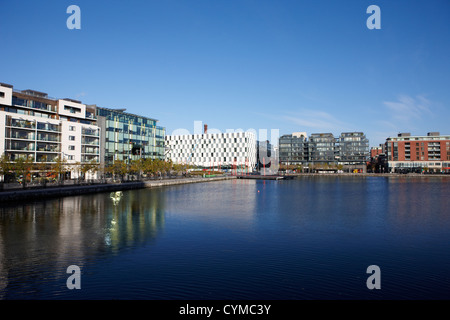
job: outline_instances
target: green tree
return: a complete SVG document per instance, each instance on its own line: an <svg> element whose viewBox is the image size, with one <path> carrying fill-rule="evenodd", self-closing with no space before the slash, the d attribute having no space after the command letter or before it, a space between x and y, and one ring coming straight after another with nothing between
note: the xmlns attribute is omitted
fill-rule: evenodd
<svg viewBox="0 0 450 320"><path fill-rule="evenodd" d="M108 167L108 171L113 174L114 180L117 175L120 177L120 181L123 182L124 180L125 175L128 173L128 166L125 161L120 160L116 160L113 164Z"/></svg>
<svg viewBox="0 0 450 320"><path fill-rule="evenodd" d="M47 161L47 157L45 154L43 157L42 155L41 161L34 164L34 168L37 172L40 178L39 178L42 185L45 187L47 182L47 173L50 169L49 170L49 165L45 162Z"/></svg>
<svg viewBox="0 0 450 320"><path fill-rule="evenodd" d="M149 158L147 158L143 160L142 167L142 171L147 175L154 175L155 171L156 173L155 166L153 159Z"/></svg>
<svg viewBox="0 0 450 320"><path fill-rule="evenodd" d="M58 177L58 183L60 184L62 183L65 172L68 171L68 165L66 160L61 158L62 157L56 157L50 167L51 172L55 173Z"/></svg>
<svg viewBox="0 0 450 320"><path fill-rule="evenodd" d="M137 179L141 181L141 177L144 166L144 159L135 159L137 160L132 160L130 166L129 170L131 174L137 175Z"/></svg>
<svg viewBox="0 0 450 320"><path fill-rule="evenodd" d="M92 160L88 162L81 163L80 168L81 173L82 171L83 180L86 180L86 176L89 172L93 174L99 170L99 165L96 160Z"/></svg>
<svg viewBox="0 0 450 320"><path fill-rule="evenodd" d="M26 187L29 177L31 171L33 166L33 160L29 157L25 156L23 157L18 157L13 163L13 171L17 174L15 175L19 175L19 181L22 185L23 188L27 188Z"/></svg>
<svg viewBox="0 0 450 320"><path fill-rule="evenodd" d="M6 175L8 175L12 169L12 165L8 157L4 154L1 156L0 157L0 176L2 176L1 184L0 185L0 189L3 190L5 181Z"/></svg>

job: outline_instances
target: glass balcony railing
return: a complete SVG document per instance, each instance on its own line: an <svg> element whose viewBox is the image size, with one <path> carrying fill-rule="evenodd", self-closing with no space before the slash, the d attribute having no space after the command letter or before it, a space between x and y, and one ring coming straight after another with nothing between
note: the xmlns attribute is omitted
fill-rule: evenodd
<svg viewBox="0 0 450 320"><path fill-rule="evenodd" d="M34 121L22 120L14 119L8 118L10 119L7 119L6 125L12 127L28 129L35 129L35 123Z"/></svg>
<svg viewBox="0 0 450 320"><path fill-rule="evenodd" d="M99 135L99 130L91 129L84 129L83 127L82 132L82 134L85 135L94 136L98 137Z"/></svg>
<svg viewBox="0 0 450 320"><path fill-rule="evenodd" d="M11 131L7 138L14 139L30 140L34 140L35 139L35 135L34 134L30 134L26 132Z"/></svg>
<svg viewBox="0 0 450 320"><path fill-rule="evenodd" d="M38 145L36 151L41 152L60 152L60 148L59 145L47 145L43 144L45 145Z"/></svg>
<svg viewBox="0 0 450 320"><path fill-rule="evenodd" d="M60 126L58 125L47 123L42 123L38 122L37 127L38 130L51 131L56 132L60 132L61 130Z"/></svg>
<svg viewBox="0 0 450 320"><path fill-rule="evenodd" d="M55 142L60 142L60 137L58 136L39 135L38 135L37 139L38 141Z"/></svg>
<svg viewBox="0 0 450 320"><path fill-rule="evenodd" d="M34 146L25 146L27 147L21 146L15 146L13 145L9 147L8 150L17 151L34 151Z"/></svg>

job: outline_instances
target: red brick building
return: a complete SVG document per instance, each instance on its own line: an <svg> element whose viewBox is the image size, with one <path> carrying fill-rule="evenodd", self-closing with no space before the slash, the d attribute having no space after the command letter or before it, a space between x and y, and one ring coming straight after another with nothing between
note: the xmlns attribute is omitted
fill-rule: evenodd
<svg viewBox="0 0 450 320"><path fill-rule="evenodd" d="M396 137L386 139L387 159L390 172L409 171L419 172L423 171L442 172L450 172L450 135L440 135L439 132L431 132L424 136L412 136L408 133L401 133Z"/></svg>

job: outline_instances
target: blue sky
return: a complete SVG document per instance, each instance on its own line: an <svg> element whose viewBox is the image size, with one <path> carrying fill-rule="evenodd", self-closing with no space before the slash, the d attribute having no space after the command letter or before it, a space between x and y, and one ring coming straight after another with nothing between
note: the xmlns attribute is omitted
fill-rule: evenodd
<svg viewBox="0 0 450 320"><path fill-rule="evenodd" d="M112 108L125 108L130 112L158 119L169 135L176 129L184 128L193 133L195 121L200 121L217 130L264 130L279 129L280 135L302 130L308 133L362 131L367 134L372 147L401 132L423 135L433 130L450 135L450 1L370 0L311 0L307 1L269 0L65 1L0 1L0 57L1 61L0 82L11 83L18 89L31 89L47 92L51 97L80 99L83 103ZM377 4L381 10L381 29L369 30L366 25L368 5ZM70 16L65 10L73 3L81 8L81 30L69 30L65 23Z"/></svg>

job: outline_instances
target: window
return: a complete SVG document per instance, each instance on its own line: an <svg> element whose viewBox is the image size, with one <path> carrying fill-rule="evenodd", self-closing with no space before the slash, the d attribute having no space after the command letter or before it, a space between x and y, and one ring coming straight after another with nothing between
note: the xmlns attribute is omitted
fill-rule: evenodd
<svg viewBox="0 0 450 320"><path fill-rule="evenodd" d="M69 145L69 150L75 150L75 146L73 145Z"/></svg>
<svg viewBox="0 0 450 320"><path fill-rule="evenodd" d="M74 126L69 126L69 131L75 131L76 129L76 127Z"/></svg>
<svg viewBox="0 0 450 320"><path fill-rule="evenodd" d="M0 98L4 98L5 97L5 93L0 91Z"/></svg>
<svg viewBox="0 0 450 320"><path fill-rule="evenodd" d="M74 160L74 156L72 155L68 155L67 158L68 156L68 160Z"/></svg>
<svg viewBox="0 0 450 320"><path fill-rule="evenodd" d="M75 136L69 136L69 140L74 141L75 141Z"/></svg>

